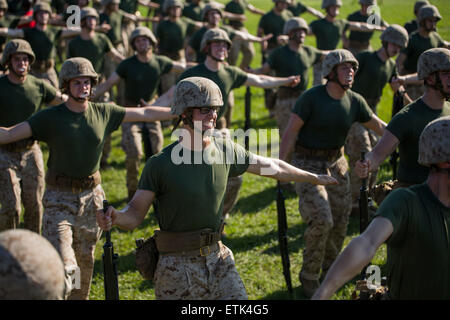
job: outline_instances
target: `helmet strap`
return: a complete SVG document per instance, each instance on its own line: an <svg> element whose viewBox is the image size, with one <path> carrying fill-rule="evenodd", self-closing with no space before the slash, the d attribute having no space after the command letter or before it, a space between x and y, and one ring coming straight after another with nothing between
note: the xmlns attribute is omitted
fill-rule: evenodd
<svg viewBox="0 0 450 320"><path fill-rule="evenodd" d="M333 68L332 73L333 73L332 77L329 77L329 81L335 82L345 91L346 91L351 88L350 87L349 85L344 85L340 82L338 77L337 75L336 68Z"/></svg>
<svg viewBox="0 0 450 320"><path fill-rule="evenodd" d="M207 55L211 57L211 59L213 59L215 61L219 62L223 62L227 59L226 58L223 60L217 58L212 55L211 48L210 44L208 44L208 46ZM229 53L229 48L228 51Z"/></svg>

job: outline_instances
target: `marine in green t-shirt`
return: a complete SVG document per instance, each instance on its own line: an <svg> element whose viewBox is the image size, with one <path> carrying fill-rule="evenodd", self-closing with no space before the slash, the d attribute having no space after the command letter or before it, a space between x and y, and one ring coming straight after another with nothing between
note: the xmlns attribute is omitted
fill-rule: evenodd
<svg viewBox="0 0 450 320"><path fill-rule="evenodd" d="M292 17L292 13L286 9L288 5L286 1L281 1L281 0L276 2L274 8L266 14L262 16L258 24L258 36L273 34L272 38L268 40L267 48L262 48L263 52L267 50L273 49L279 46L277 42L277 37L283 34L284 23Z"/></svg>
<svg viewBox="0 0 450 320"><path fill-rule="evenodd" d="M450 235L448 226L450 222L450 198L448 192L442 192L442 186L447 186L450 182L448 173L450 157L447 139L441 137L450 137L450 116L436 120L427 125L421 135L419 143L419 164L432 168L426 178L425 183L392 191L379 207L375 216L362 235L352 240L332 266L321 286L313 298L318 299L329 299L343 285L369 264L375 253L384 242L387 246L387 285L385 299L403 299L418 300L433 299L446 300L450 299Z"/></svg>
<svg viewBox="0 0 450 320"><path fill-rule="evenodd" d="M202 20L202 15L201 15L204 5L201 0L191 0L191 2L186 4L183 9L183 16L184 16L193 20L201 22Z"/></svg>
<svg viewBox="0 0 450 320"><path fill-rule="evenodd" d="M310 25L310 29L316 38L316 45L318 49L325 50L332 50L336 49L344 31L348 26L348 21L341 19L337 19L330 21L326 18L313 21Z"/></svg>

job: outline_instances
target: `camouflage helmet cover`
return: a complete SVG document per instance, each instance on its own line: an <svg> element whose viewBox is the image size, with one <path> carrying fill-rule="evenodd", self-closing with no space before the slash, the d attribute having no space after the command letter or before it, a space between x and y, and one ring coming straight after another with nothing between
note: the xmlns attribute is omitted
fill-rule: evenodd
<svg viewBox="0 0 450 320"><path fill-rule="evenodd" d="M342 0L323 0L322 3L321 7L322 9L326 9L331 6L339 6L341 7L343 3L342 4Z"/></svg>
<svg viewBox="0 0 450 320"><path fill-rule="evenodd" d="M8 4L6 0L0 0L0 9L8 10Z"/></svg>
<svg viewBox="0 0 450 320"><path fill-rule="evenodd" d="M307 23L303 18L298 17L294 17L290 19L284 24L283 33L283 34L287 35L293 30L298 29L302 29L308 32L309 28L308 24Z"/></svg>
<svg viewBox="0 0 450 320"><path fill-rule="evenodd" d="M420 1L416 1L414 7L414 13L416 13L417 14L420 9L421 8L426 5L430 5L429 1L427 0L418 0Z"/></svg>
<svg viewBox="0 0 450 320"><path fill-rule="evenodd" d="M80 20L82 20L88 17L94 17L98 20L99 20L99 16L98 11L91 7L86 7L82 9L80 15Z"/></svg>
<svg viewBox="0 0 450 320"><path fill-rule="evenodd" d="M165 0L163 4L163 8L162 8L164 13L168 13L167 12L170 7L180 7L182 9L184 8L184 4L183 1L179 0Z"/></svg>
<svg viewBox="0 0 450 320"><path fill-rule="evenodd" d="M33 15L34 17L36 13L40 11L45 11L49 13L50 15L52 14L52 10L50 4L46 2L42 1L37 3L36 3L33 8Z"/></svg>
<svg viewBox="0 0 450 320"><path fill-rule="evenodd" d="M92 87L96 84L98 80L98 75L95 71L91 63L88 59L80 57L71 58L66 60L61 67L59 79L60 79L60 87L63 88L65 83L75 78L82 77L89 77L93 80Z"/></svg>
<svg viewBox="0 0 450 320"><path fill-rule="evenodd" d="M409 38L408 31L407 33L406 29L399 25L395 24L392 24L384 30L380 37L381 41L384 41L393 43L401 47L402 48L406 48Z"/></svg>
<svg viewBox="0 0 450 320"><path fill-rule="evenodd" d="M428 18L436 18L439 20L438 21L442 19L442 16L441 16L437 7L432 5L426 5L422 7L421 7L418 13L418 19L419 23Z"/></svg>
<svg viewBox="0 0 450 320"><path fill-rule="evenodd" d="M152 43L155 45L157 44L157 39L153 33L149 28L143 26L139 26L131 33L129 41L131 46L134 48L134 41L137 37L142 36L147 37L150 41Z"/></svg>
<svg viewBox="0 0 450 320"><path fill-rule="evenodd" d="M201 12L201 17L202 21L205 21L207 19L207 15L209 11L215 10L219 12L220 16L223 17L222 10L221 6L218 4L214 2L210 2L204 6Z"/></svg>
<svg viewBox="0 0 450 320"><path fill-rule="evenodd" d="M417 68L418 72L418 79L423 80L433 73L439 71L446 71L450 70L450 50L443 48L433 48L426 51L421 54L418 60Z"/></svg>
<svg viewBox="0 0 450 320"><path fill-rule="evenodd" d="M64 266L59 254L50 242L38 234L24 229L14 229L1 232L0 235L0 299L50 300L63 299L66 291Z"/></svg>
<svg viewBox="0 0 450 320"><path fill-rule="evenodd" d="M376 0L359 0L359 4L364 5L370 6L375 5L377 4Z"/></svg>
<svg viewBox="0 0 450 320"><path fill-rule="evenodd" d="M201 77L191 77L181 80L177 85L175 91L175 100L171 110L171 114L179 115L183 114L187 108L194 107L208 107L223 106L222 94L216 83L209 79Z"/></svg>
<svg viewBox="0 0 450 320"><path fill-rule="evenodd" d="M323 62L322 75L325 79L330 73L334 67L340 64L348 62L352 63L356 72L359 66L358 62L351 52L345 49L335 49L337 50L330 51L325 58Z"/></svg>
<svg viewBox="0 0 450 320"><path fill-rule="evenodd" d="M20 39L13 39L7 43L3 52L1 63L4 66L6 66L10 60L12 55L16 53L24 53L29 55L30 59L30 66L35 60L35 55L30 45L26 40Z"/></svg>
<svg viewBox="0 0 450 320"><path fill-rule="evenodd" d="M214 28L207 31L206 31L202 38L201 44L200 47L200 51L204 51L208 44L215 41L223 41L227 42L230 47L232 43L227 33L227 32L222 29L218 28Z"/></svg>
<svg viewBox="0 0 450 320"><path fill-rule="evenodd" d="M434 120L425 127L420 136L419 143L419 155L418 160L419 164L426 166L450 161L450 116L446 116Z"/></svg>

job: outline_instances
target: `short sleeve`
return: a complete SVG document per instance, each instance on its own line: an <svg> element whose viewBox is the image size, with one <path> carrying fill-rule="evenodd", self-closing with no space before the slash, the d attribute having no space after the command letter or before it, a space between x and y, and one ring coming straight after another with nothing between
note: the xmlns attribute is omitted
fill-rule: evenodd
<svg viewBox="0 0 450 320"><path fill-rule="evenodd" d="M308 92L303 93L296 102L292 110L292 112L296 114L298 116L305 122L307 122L310 117L312 112L313 104L310 100L310 94L308 94Z"/></svg>
<svg viewBox="0 0 450 320"><path fill-rule="evenodd" d="M240 86L244 85L248 78L248 77L247 73L239 68L235 67L232 67L233 73L233 80L234 78L232 89L242 87Z"/></svg>
<svg viewBox="0 0 450 320"><path fill-rule="evenodd" d="M407 115L408 114L401 111L394 116L388 124L386 128L389 132L393 134L400 142L404 140L407 136L409 136L408 130L411 126Z"/></svg>
<svg viewBox="0 0 450 320"><path fill-rule="evenodd" d="M107 115L108 119L107 125L106 128L106 134L109 134L118 129L122 122L125 116L126 110L125 108L117 105L113 103L109 103L105 104L105 114Z"/></svg>
<svg viewBox="0 0 450 320"><path fill-rule="evenodd" d="M398 189L391 192L383 201L378 209L376 213L375 218L379 217L383 217L389 220L392 224L393 228L393 232L389 238L386 243L393 246L402 243L406 233L408 214L409 211L405 205L406 204L411 202L409 195L409 191L406 189Z"/></svg>
<svg viewBox="0 0 450 320"><path fill-rule="evenodd" d="M373 112L363 97L358 94L355 95L356 99L355 98L356 102L358 105L359 109L358 116L356 120L357 121L361 123L363 123L367 122L371 120L373 115Z"/></svg>
<svg viewBox="0 0 450 320"><path fill-rule="evenodd" d="M121 61L115 70L118 75L122 78L127 78L127 61L128 59Z"/></svg>
<svg viewBox="0 0 450 320"><path fill-rule="evenodd" d="M142 172L138 185L138 189L144 190L151 191L158 195L159 192L159 183L158 185L159 175L160 171L158 167L158 162L156 157L152 156L146 163Z"/></svg>
<svg viewBox="0 0 450 320"><path fill-rule="evenodd" d="M54 100L56 96L57 92L56 88L52 86L49 82L41 80L41 84L43 89L43 102L47 104Z"/></svg>
<svg viewBox="0 0 450 320"><path fill-rule="evenodd" d="M234 177L241 175L247 171L249 165L252 158L251 154L243 147L240 145L231 141L232 140L226 140L228 145L229 143L232 148L233 148L234 160L230 167L229 176Z"/></svg>
<svg viewBox="0 0 450 320"><path fill-rule="evenodd" d="M29 124L31 128L33 138L40 141L47 141L50 136L48 129L53 127L51 121L52 118L46 114L50 111L54 111L51 109L45 109L36 113L26 120ZM53 107L56 108L58 107Z"/></svg>
<svg viewBox="0 0 450 320"><path fill-rule="evenodd" d="M162 74L169 73L171 70L173 66L173 61L169 58L165 56L158 56L158 63L160 67L161 73Z"/></svg>

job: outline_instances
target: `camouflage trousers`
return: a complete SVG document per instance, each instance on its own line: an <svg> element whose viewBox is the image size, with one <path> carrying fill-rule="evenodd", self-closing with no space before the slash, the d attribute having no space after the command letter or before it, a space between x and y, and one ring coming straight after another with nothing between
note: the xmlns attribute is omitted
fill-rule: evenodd
<svg viewBox="0 0 450 320"><path fill-rule="evenodd" d="M244 68L249 67L252 60L255 55L255 49L253 43L248 41L240 40L233 40L232 46L231 46L228 60L231 65L236 65L241 51L243 55L240 66L241 69L246 69ZM238 30L243 32L248 33L247 28L243 27Z"/></svg>
<svg viewBox="0 0 450 320"><path fill-rule="evenodd" d="M349 158L351 191L352 199L352 206L353 210L358 210L359 206L358 200L361 186L361 179L357 175L354 169L355 164L361 157L361 152L365 152L366 154L373 149L378 141L377 135L372 131L367 129L359 123L354 123L350 129L346 138L345 151ZM370 174L369 181L369 189L373 188L376 182L378 171L375 171Z"/></svg>
<svg viewBox="0 0 450 320"><path fill-rule="evenodd" d="M294 107L296 100L297 102L298 97L294 97L290 98L284 98L286 99L277 98L276 101L274 109L275 117L279 131L280 137L281 139L287 127L292 111L293 105Z"/></svg>
<svg viewBox="0 0 450 320"><path fill-rule="evenodd" d="M18 229L22 202L25 210L24 215L24 227L39 234L41 231L43 210L42 203L42 198L44 191L44 178L45 174L42 153L38 143L36 141L32 147L23 151L14 152L10 152L0 148L0 202L1 206L0 215L0 231L17 228Z"/></svg>
<svg viewBox="0 0 450 320"><path fill-rule="evenodd" d="M48 69L43 71L41 70L37 70L32 68L30 74L40 79L42 79L46 81L56 88L59 88L59 82L58 77L56 71L54 67L52 67Z"/></svg>
<svg viewBox="0 0 450 320"><path fill-rule="evenodd" d="M300 273L303 278L309 280L318 280L319 278L321 269L325 271L328 270L340 252L346 235L349 216L351 208L350 186L348 172L348 165L344 155L333 163L322 160L305 159L297 153L293 154L292 164L297 167L318 174L330 174L337 179L339 185L327 186L315 185L307 183L296 183L296 191L299 197L299 209L301 216L307 225L304 235L303 266Z"/></svg>
<svg viewBox="0 0 450 320"><path fill-rule="evenodd" d="M425 89L425 86L423 85L419 85L407 84L409 85L405 85L405 89L409 97L414 101L421 97L424 93Z"/></svg>
<svg viewBox="0 0 450 320"><path fill-rule="evenodd" d="M313 86L321 85L326 83L326 79L323 78L322 73L322 61L319 61L319 62L313 65Z"/></svg>
<svg viewBox="0 0 450 320"><path fill-rule="evenodd" d="M141 132L144 127L150 131L150 137L152 152L154 154L158 153L163 148L163 137L161 125L160 121L155 122L141 123L132 122L134 123L122 123L122 140L121 145L126 155L125 165L126 167L126 181L129 198L132 197L137 189L139 179L138 179L140 163L143 155Z"/></svg>
<svg viewBox="0 0 450 320"><path fill-rule="evenodd" d="M232 251L219 241L219 249L206 256L184 255L160 255L154 279L155 285L155 295L158 300L244 300L248 299L244 285L237 271Z"/></svg>
<svg viewBox="0 0 450 320"><path fill-rule="evenodd" d="M87 300L89 296L92 276L93 274L95 246L101 235L101 230L98 226L96 220L96 211L102 208L102 202L105 198L105 194L100 184L93 189L85 190L79 193L59 190L48 185L43 199L44 207L43 230L43 236L54 246L61 256L63 261L66 273L66 284L70 288L67 299L74 300ZM77 288L77 281L79 281L79 288Z"/></svg>

